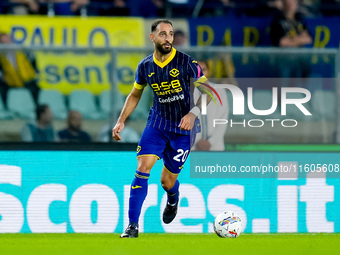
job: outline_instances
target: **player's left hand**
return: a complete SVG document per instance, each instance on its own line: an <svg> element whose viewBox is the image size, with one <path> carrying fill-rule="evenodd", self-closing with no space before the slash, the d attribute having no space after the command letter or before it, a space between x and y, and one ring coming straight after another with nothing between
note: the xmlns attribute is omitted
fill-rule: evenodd
<svg viewBox="0 0 340 255"><path fill-rule="evenodd" d="M193 113L190 112L182 118L180 123L178 127L179 127L183 130L191 130L194 124L196 117Z"/></svg>

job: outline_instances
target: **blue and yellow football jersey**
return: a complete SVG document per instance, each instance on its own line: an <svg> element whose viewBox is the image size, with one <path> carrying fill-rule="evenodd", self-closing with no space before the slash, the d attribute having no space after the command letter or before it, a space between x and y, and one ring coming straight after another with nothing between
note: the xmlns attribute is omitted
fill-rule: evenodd
<svg viewBox="0 0 340 255"><path fill-rule="evenodd" d="M190 135L190 131L182 130L178 127L181 120L190 110L193 105L193 94L194 87L190 85L190 79L205 79L203 72L197 62L188 55L173 48L171 55L165 62L160 62L151 54L139 63L137 68L134 87L138 89L142 89L149 84L153 90L154 96L153 106L151 107L149 116L147 126L180 134ZM194 132L200 132L199 120L196 118L194 128L193 126Z"/></svg>

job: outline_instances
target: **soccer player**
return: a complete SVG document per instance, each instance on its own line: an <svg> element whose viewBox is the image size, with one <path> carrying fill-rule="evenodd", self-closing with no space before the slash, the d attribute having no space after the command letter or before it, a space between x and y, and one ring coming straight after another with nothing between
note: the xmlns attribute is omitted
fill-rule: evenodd
<svg viewBox="0 0 340 255"><path fill-rule="evenodd" d="M195 86L190 86L190 79L195 79L196 83L207 81L197 61L172 47L174 36L172 24L168 19L155 21L151 27L150 39L154 43L155 51L139 63L136 71L134 87L128 96L117 122L112 131L113 138L120 140L119 133L124 129L124 122L137 106L145 87L148 83L153 90L154 98L153 106L151 107L147 123L137 148L137 170L131 185L129 203L129 225L120 237L125 238L138 237L138 222L142 206L147 194L149 173L157 160L162 159L164 164L161 175L161 183L168 196L167 204L163 213L163 222L169 224L176 217L179 199L179 183L177 178L187 158L196 133L201 130L197 116L200 111L200 98L193 108L193 98L191 94ZM212 99L208 96L208 102Z"/></svg>

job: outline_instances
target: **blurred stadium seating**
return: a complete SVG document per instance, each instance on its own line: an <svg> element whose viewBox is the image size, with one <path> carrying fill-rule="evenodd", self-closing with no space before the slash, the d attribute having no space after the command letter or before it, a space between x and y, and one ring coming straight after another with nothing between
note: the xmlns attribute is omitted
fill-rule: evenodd
<svg viewBox="0 0 340 255"><path fill-rule="evenodd" d="M94 96L90 91L86 90L73 90L70 95L69 98L69 108L70 110L74 110L80 112L85 119L103 119L105 116L105 112L101 112L98 110L98 106L96 102L96 100Z"/></svg>
<svg viewBox="0 0 340 255"><path fill-rule="evenodd" d="M50 107L55 118L58 119L66 119L68 110L67 109L66 105L65 98L61 93L59 90L55 90L45 89L47 90L43 90L39 93L38 102L40 104L48 104Z"/></svg>
<svg viewBox="0 0 340 255"><path fill-rule="evenodd" d="M34 120L35 118L35 105L34 100L29 90L25 88L11 88L13 89L9 89L7 102L8 110L13 113L18 117L24 119Z"/></svg>
<svg viewBox="0 0 340 255"><path fill-rule="evenodd" d="M1 97L0 98L0 119L11 119L13 118L13 114L11 112L7 111Z"/></svg>
<svg viewBox="0 0 340 255"><path fill-rule="evenodd" d="M111 98L110 91L103 91L99 96L99 103L100 111L104 113L106 117L108 117L111 111Z"/></svg>

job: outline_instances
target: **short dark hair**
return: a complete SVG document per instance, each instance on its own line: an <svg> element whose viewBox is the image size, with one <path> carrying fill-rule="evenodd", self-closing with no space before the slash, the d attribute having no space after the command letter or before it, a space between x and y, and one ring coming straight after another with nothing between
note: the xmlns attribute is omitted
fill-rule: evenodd
<svg viewBox="0 0 340 255"><path fill-rule="evenodd" d="M158 20L153 23L152 22L151 28L151 32L155 32L158 25L162 23L170 24L172 27L172 24L170 20L165 19L162 19Z"/></svg>
<svg viewBox="0 0 340 255"><path fill-rule="evenodd" d="M46 112L45 111L50 107L46 104L41 104L43 105L38 105L36 109L36 117L38 121L40 119L42 114Z"/></svg>

